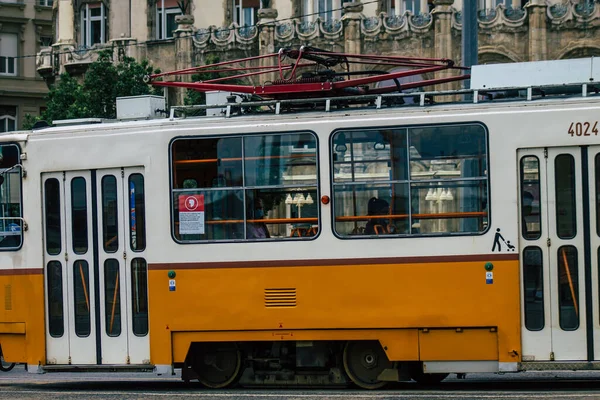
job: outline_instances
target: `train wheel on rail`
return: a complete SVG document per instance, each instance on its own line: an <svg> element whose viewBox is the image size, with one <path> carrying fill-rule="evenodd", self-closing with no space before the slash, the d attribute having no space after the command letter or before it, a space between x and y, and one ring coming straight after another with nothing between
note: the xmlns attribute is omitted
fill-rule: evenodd
<svg viewBox="0 0 600 400"><path fill-rule="evenodd" d="M8 363L4 361L4 356L3 358L1 347L0 349L0 371L7 372L11 370L15 367L16 364L14 363Z"/></svg>
<svg viewBox="0 0 600 400"><path fill-rule="evenodd" d="M235 343L199 343L194 345L194 355L191 367L196 374L200 383L206 387L214 389L226 388L235 385L238 381L243 371L242 366L242 359L241 352Z"/></svg>
<svg viewBox="0 0 600 400"><path fill-rule="evenodd" d="M425 373L423 370L423 365L420 361L411 366L410 373L411 378L415 381L420 384L427 385L432 385L441 383L449 374L443 373Z"/></svg>
<svg viewBox="0 0 600 400"><path fill-rule="evenodd" d="M388 384L388 382L378 380L378 376L386 369L395 368L395 363L389 361L383 349L378 341L349 341L344 348L343 357L343 362L345 371L352 381L361 388L366 389L378 389L382 388Z"/></svg>

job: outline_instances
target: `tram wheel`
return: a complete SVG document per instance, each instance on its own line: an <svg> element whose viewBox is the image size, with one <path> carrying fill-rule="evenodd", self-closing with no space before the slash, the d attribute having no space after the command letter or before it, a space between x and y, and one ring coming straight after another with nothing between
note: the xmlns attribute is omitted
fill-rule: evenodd
<svg viewBox="0 0 600 400"><path fill-rule="evenodd" d="M16 363L8 363L4 361L4 358L0 348L0 371L6 372L10 371L15 367Z"/></svg>
<svg viewBox="0 0 600 400"><path fill-rule="evenodd" d="M235 343L202 343L194 345L194 355L191 367L196 374L199 381L203 386L214 389L226 388L235 385L241 376L242 371L242 361L241 352L238 348Z"/></svg>
<svg viewBox="0 0 600 400"><path fill-rule="evenodd" d="M412 366L410 374L411 378L415 381L420 384L427 385L433 385L441 383L445 378L449 376L449 374L443 373L423 373L423 366L421 362L419 362Z"/></svg>
<svg viewBox="0 0 600 400"><path fill-rule="evenodd" d="M395 368L395 363L389 361L383 349L378 341L349 341L344 348L343 357L343 361L345 372L358 387L365 389L381 389L389 383L385 381L381 381L377 379L381 372L389 368Z"/></svg>

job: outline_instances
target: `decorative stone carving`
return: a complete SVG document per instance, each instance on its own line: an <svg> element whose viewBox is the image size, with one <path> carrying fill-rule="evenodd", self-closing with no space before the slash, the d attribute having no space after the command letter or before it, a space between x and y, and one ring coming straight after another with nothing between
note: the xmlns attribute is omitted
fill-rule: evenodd
<svg viewBox="0 0 600 400"><path fill-rule="evenodd" d="M183 15L179 15L175 16L175 22L179 25L193 25L195 21L194 16L192 15L185 14Z"/></svg>
<svg viewBox="0 0 600 400"><path fill-rule="evenodd" d="M592 3L574 3L570 1L569 2L556 4L547 7L547 15L552 26L563 30L567 28L575 28L579 25L585 28L589 28L589 24L598 23L598 19L600 19L600 6L596 2Z"/></svg>
<svg viewBox="0 0 600 400"><path fill-rule="evenodd" d="M410 19L409 20L410 22L414 27L421 28L425 27L431 23L432 19L430 14L428 13L421 13L417 15L412 15Z"/></svg>
<svg viewBox="0 0 600 400"><path fill-rule="evenodd" d="M272 20L276 19L278 15L278 11L275 9L266 7L258 10L257 15L259 20L262 22L265 20L271 19Z"/></svg>
<svg viewBox="0 0 600 400"><path fill-rule="evenodd" d="M398 15L393 15L391 16L387 16L383 18L383 24L386 30L396 30L401 28L405 25L407 20L404 16Z"/></svg>
<svg viewBox="0 0 600 400"><path fill-rule="evenodd" d="M362 13L364 9L364 5L359 1L355 1L353 2L344 4L344 9L345 13Z"/></svg>
<svg viewBox="0 0 600 400"><path fill-rule="evenodd" d="M504 16L510 21L517 22L524 19L526 16L526 12L524 9L516 7L507 7L504 11Z"/></svg>

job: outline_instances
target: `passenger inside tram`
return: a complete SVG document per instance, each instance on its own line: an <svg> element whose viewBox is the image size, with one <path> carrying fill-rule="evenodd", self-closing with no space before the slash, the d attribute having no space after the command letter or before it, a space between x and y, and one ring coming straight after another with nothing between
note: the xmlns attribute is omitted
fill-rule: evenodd
<svg viewBox="0 0 600 400"><path fill-rule="evenodd" d="M253 207L250 207L246 229L246 239L258 239L269 238L271 237L268 229L266 225L262 220L263 220L265 216L264 203L261 198L256 198L254 202Z"/></svg>
<svg viewBox="0 0 600 400"><path fill-rule="evenodd" d="M389 219L385 218L370 218L366 224L365 229L365 234L370 235L377 234L392 233L393 227L390 223ZM385 200L372 197L369 201L367 206L368 216L382 216L389 215L389 203Z"/></svg>

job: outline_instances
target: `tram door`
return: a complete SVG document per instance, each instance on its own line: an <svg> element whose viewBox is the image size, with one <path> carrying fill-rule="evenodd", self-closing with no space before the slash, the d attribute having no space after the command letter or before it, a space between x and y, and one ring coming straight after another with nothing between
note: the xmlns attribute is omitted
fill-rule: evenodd
<svg viewBox="0 0 600 400"><path fill-rule="evenodd" d="M568 147L519 150L520 194L520 236L523 361L590 361L600 359L600 338L598 257L600 246L599 225L597 221L597 172L600 179L600 146L574 146Z"/></svg>
<svg viewBox="0 0 600 400"><path fill-rule="evenodd" d="M47 363L59 365L79 365L102 364L106 365L149 364L147 292L147 267L145 256L145 237L144 177L142 168L119 168L107 170L73 171L43 174L42 180L46 299L46 325Z"/></svg>

